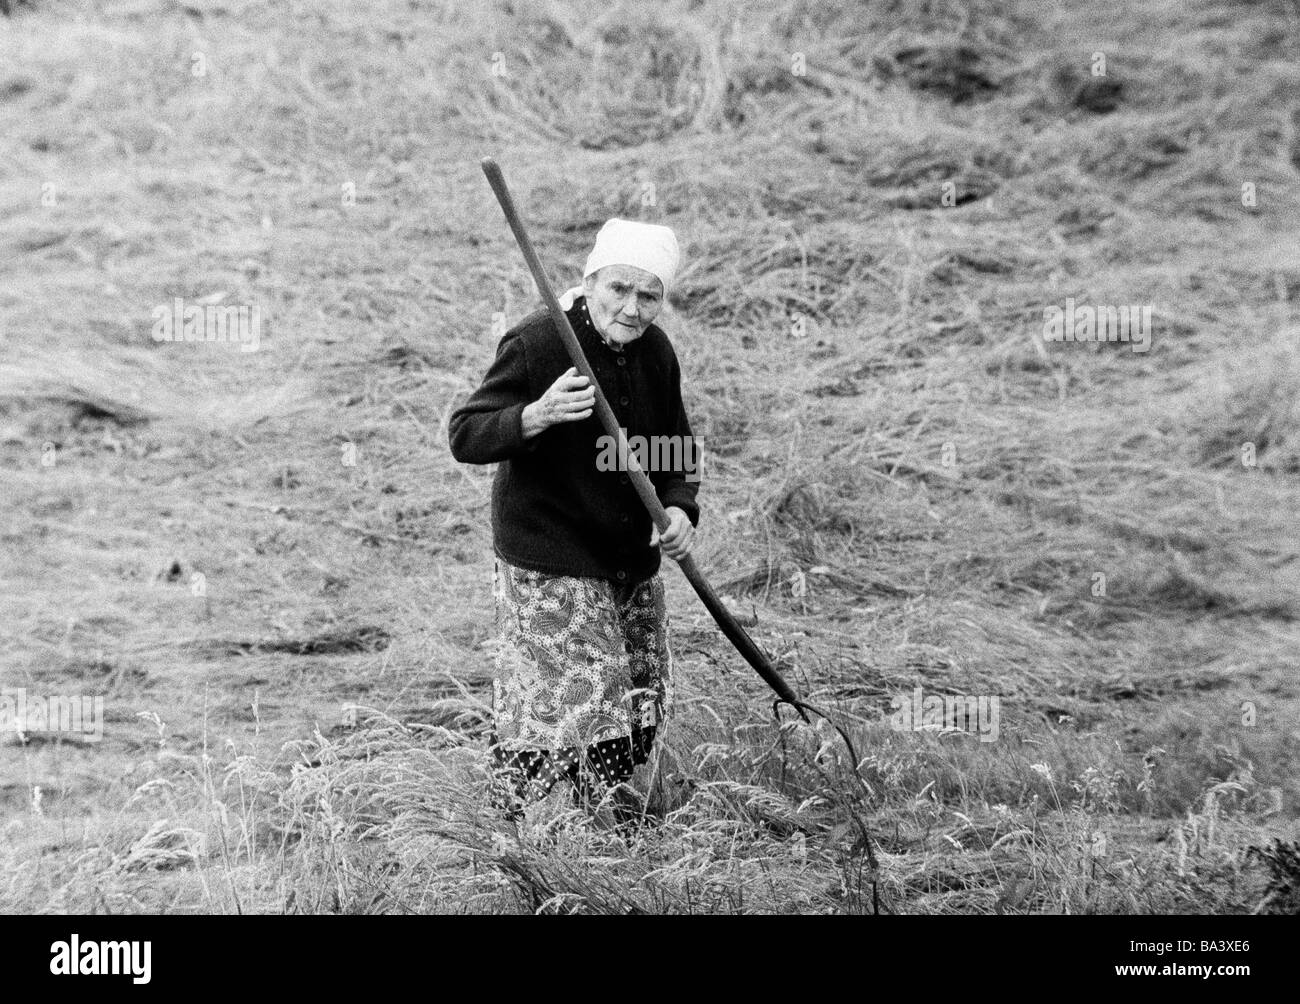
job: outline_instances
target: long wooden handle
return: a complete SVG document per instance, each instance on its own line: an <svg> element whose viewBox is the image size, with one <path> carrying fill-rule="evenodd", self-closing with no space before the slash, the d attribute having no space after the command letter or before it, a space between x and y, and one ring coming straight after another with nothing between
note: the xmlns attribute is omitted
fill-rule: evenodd
<svg viewBox="0 0 1300 1004"><path fill-rule="evenodd" d="M661 532L667 529L670 520L651 482L639 465L635 453L631 451L564 311L560 305L517 211L500 167L492 157L482 159L481 166L493 190L577 372L588 378L595 392L595 411L606 432L616 440L619 458L626 457L632 484L656 526ZM754 641L720 600L689 554L678 560L679 566L709 612L730 642L782 700L794 706L804 720L808 720L799 698Z"/></svg>

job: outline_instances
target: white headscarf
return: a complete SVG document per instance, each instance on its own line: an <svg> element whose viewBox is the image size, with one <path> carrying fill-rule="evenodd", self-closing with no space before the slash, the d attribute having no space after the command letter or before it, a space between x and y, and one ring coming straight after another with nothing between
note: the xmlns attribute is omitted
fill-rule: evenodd
<svg viewBox="0 0 1300 1004"><path fill-rule="evenodd" d="M584 280L603 267L616 264L629 265L645 270L659 279L666 297L680 263L680 250L674 232L667 226L613 218L606 222L598 233L594 247L585 264L583 275ZM576 297L585 291L581 285L568 290L559 298L562 309L570 309Z"/></svg>

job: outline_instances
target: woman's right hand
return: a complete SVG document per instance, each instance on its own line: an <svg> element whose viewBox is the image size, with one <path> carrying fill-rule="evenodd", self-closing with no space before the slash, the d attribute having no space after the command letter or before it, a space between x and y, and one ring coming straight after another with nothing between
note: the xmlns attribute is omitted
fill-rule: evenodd
<svg viewBox="0 0 1300 1004"><path fill-rule="evenodd" d="M595 391L587 377L578 374L576 367L571 367L556 380L539 399L525 407L521 416L524 436L529 438L554 425L564 422L584 420L594 412Z"/></svg>

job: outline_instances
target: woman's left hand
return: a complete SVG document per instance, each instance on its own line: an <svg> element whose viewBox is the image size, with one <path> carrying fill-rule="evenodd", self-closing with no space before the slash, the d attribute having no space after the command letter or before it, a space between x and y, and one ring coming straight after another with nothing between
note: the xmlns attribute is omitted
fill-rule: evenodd
<svg viewBox="0 0 1300 1004"><path fill-rule="evenodd" d="M652 530L650 545L661 544L664 553L675 560L680 560L689 554L693 546L695 534L695 529L686 513L678 507L672 506L665 509L671 523L661 536L657 528Z"/></svg>

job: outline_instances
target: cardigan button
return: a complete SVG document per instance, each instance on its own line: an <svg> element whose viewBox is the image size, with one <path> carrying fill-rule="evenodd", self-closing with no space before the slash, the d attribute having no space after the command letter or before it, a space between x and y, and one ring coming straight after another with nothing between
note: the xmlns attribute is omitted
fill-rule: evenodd
<svg viewBox="0 0 1300 1004"><path fill-rule="evenodd" d="M617 357L617 364L620 366L626 366L626 358L621 355Z"/></svg>
<svg viewBox="0 0 1300 1004"><path fill-rule="evenodd" d="M625 580L627 576L626 572L622 570L618 570L616 574L617 580L621 582Z"/></svg>
<svg viewBox="0 0 1300 1004"><path fill-rule="evenodd" d="M620 398L620 406L627 406L630 401L629 397L625 396Z"/></svg>

